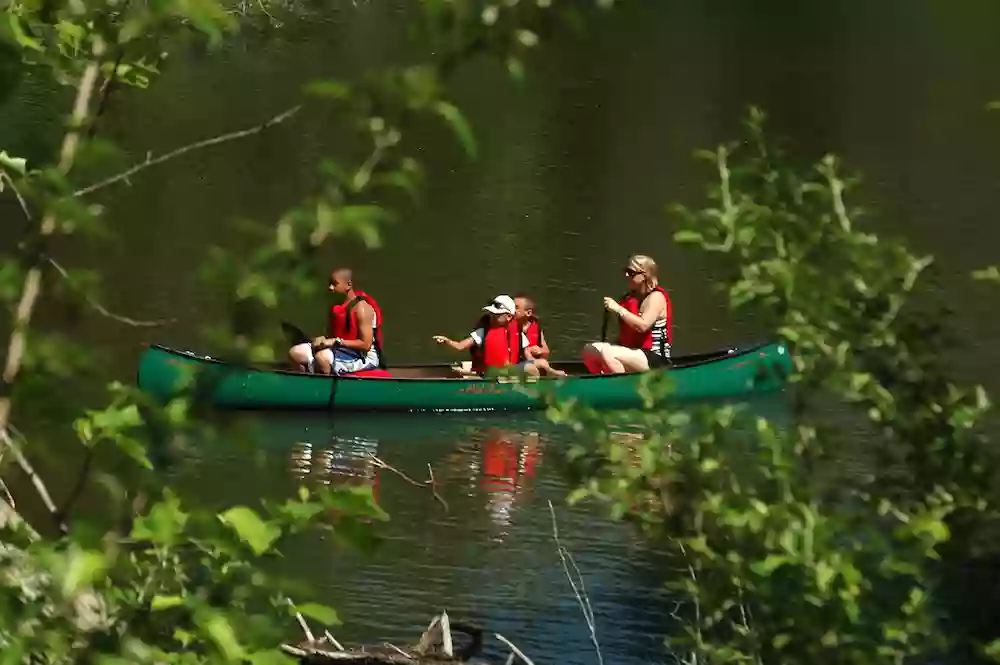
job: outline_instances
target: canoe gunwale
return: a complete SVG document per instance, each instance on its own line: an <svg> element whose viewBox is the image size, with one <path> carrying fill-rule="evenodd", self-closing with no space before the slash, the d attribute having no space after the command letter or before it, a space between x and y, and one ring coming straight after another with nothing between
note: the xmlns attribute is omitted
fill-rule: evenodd
<svg viewBox="0 0 1000 665"><path fill-rule="evenodd" d="M189 351L183 351L160 344L148 344L147 349L160 351L195 363L228 367L238 371L283 375L296 378L326 381L367 381L384 383L397 382L406 382L489 383L495 383L496 379L481 377L477 378L455 377L371 377L343 375L311 374L291 369L269 368L232 362L227 360L197 355ZM584 374L565 377L533 377L530 382L613 379L641 375L651 372L667 372L704 366L745 356L776 343L768 340L744 348L726 347L717 351L678 357L670 364L650 370L615 374ZM397 368L451 368L451 363L415 363L394 365ZM580 361L561 361L568 364ZM690 362L684 363L685 358L690 358ZM560 361L549 361L559 365Z"/></svg>

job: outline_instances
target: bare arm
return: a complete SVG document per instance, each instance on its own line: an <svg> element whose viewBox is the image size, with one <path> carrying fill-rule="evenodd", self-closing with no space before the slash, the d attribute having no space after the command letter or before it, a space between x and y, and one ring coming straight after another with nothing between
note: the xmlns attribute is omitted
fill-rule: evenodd
<svg viewBox="0 0 1000 665"><path fill-rule="evenodd" d="M539 338L539 345L532 347L533 356L537 358L548 358L550 354L550 350L545 339L544 331L541 331Z"/></svg>
<svg viewBox="0 0 1000 665"><path fill-rule="evenodd" d="M662 293L657 291L652 293L643 301L638 315L632 313L610 298L605 298L606 307L611 311L617 314L624 323L638 332L645 332L651 329L656 321L665 315L666 301Z"/></svg>
<svg viewBox="0 0 1000 665"><path fill-rule="evenodd" d="M355 312L357 316L358 330L358 339L350 340L340 340L340 346L365 353L366 353L372 348L374 339L374 330L373 326L374 318L374 311L370 305L363 301L359 301L355 306Z"/></svg>
<svg viewBox="0 0 1000 665"><path fill-rule="evenodd" d="M457 351L466 351L476 344L475 343L471 336L466 338L459 342L450 339L444 336L439 335L432 338L438 343L446 345Z"/></svg>

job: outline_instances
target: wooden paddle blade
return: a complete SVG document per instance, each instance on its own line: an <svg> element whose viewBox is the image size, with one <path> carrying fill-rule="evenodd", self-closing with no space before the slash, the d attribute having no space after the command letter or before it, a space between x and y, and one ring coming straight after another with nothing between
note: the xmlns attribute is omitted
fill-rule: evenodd
<svg viewBox="0 0 1000 665"><path fill-rule="evenodd" d="M305 343L311 343L313 338L307 336L303 330L292 324L286 321L281 321L280 326L288 339L290 345L295 345Z"/></svg>

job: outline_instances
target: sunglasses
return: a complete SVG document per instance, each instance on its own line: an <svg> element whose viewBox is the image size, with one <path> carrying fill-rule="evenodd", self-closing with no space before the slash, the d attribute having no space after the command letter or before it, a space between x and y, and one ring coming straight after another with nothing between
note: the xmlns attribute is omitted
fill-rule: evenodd
<svg viewBox="0 0 1000 665"><path fill-rule="evenodd" d="M628 268L624 271L626 277L631 278L645 273L642 271Z"/></svg>

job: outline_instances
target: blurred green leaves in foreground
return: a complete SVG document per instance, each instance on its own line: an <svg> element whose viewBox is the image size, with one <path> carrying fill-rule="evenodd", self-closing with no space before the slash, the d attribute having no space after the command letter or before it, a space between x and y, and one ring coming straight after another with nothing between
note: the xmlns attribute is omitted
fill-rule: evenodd
<svg viewBox="0 0 1000 665"><path fill-rule="evenodd" d="M392 205L417 204L424 175L413 128L420 122L437 122L450 129L470 159L478 155L474 129L447 93L452 72L473 58L492 58L516 80L525 75L525 64L556 30L582 25L588 14L610 7L610 2L420 2L411 12L415 59L343 80L317 80L273 116L217 136L192 135L190 143L155 156L140 146L116 146L104 137L103 114L113 96L144 93L185 48L202 47L211 55L264 15L272 26L297 20L301 4L204 0L9 0L0 5L0 104L14 99L23 81L42 82L56 127L34 122L31 137L17 137L25 152L0 144L0 195L22 212L20 241L0 255L0 301L9 318L0 397L0 478L19 473L18 497L0 482L0 663L250 663L268 665L290 661L276 647L295 630L290 599L309 595L293 581L266 574L283 550L307 534L367 552L377 543L372 526L387 517L373 501L370 488L305 489L284 501L206 509L172 487L167 473L177 450L222 432L236 446L240 439L200 398L221 376L209 373L191 376L187 392L162 405L130 387L110 382L106 405L84 404L76 387L87 377L109 383L102 363L72 338L71 329L47 330L34 316L42 303L132 326L159 325L112 312L101 304L100 269L64 268L57 253L69 240L114 241L121 234L104 222L104 210L115 203L115 189L137 178L155 178L157 165L296 122L302 105L320 106L332 121L354 130L356 140L316 165L320 176L316 189L270 224L255 221L252 246L211 248L203 277L229 304L224 323L211 322L206 332L213 355L257 361L283 353L276 307L314 291L326 270L322 250L335 238L356 237L377 248L384 227L398 218ZM56 481L37 472L31 462L47 455L80 466ZM305 601L295 609L324 625L341 621L334 609ZM98 502L100 509L78 507L84 493Z"/></svg>
<svg viewBox="0 0 1000 665"><path fill-rule="evenodd" d="M673 208L684 222L674 239L718 257L713 267L733 309L751 310L790 347L796 368L781 417L765 417L754 404L698 407L684 412L653 410L609 417L566 405L552 408L551 417L592 433L591 444L573 449L571 467L580 485L570 500L594 499L676 554L677 567L666 582L679 603L667 648L683 663L784 663L983 662L997 657L1000 632L987 618L989 600L961 590L998 584L995 573L977 579L978 571L998 569L996 459L981 429L991 403L982 386L964 387L952 381L949 360L955 345L948 333L948 315L929 288L931 257L913 254L901 241L882 238L866 228L848 199L857 179L843 174L838 160L829 155L808 168L797 168L765 134L763 112L751 108L743 140L700 153L717 177L705 209ZM995 278L995 269L976 275Z"/></svg>

